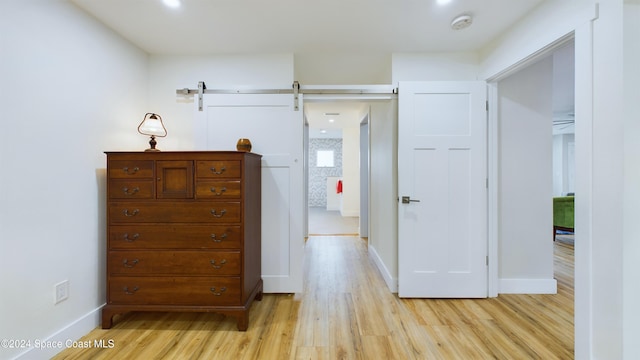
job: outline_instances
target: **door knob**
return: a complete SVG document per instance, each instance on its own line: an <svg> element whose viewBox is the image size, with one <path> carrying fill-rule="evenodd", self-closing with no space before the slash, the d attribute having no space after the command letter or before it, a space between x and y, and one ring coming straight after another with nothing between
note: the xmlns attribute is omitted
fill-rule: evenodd
<svg viewBox="0 0 640 360"><path fill-rule="evenodd" d="M420 202L420 200L411 199L409 196L402 196L401 200L403 204L409 204L411 202Z"/></svg>

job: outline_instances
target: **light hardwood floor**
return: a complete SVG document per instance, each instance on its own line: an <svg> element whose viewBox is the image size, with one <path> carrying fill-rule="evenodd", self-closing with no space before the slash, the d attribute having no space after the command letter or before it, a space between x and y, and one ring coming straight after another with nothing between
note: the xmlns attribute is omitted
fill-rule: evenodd
<svg viewBox="0 0 640 360"><path fill-rule="evenodd" d="M249 329L245 332L237 332L235 320L214 314L182 313L130 313L116 319L111 330L96 329L84 337L86 341L113 340L113 349L67 349L54 359L326 359L572 359L574 339L573 322L573 246L555 241L556 276L559 290L557 295L501 295L496 298L474 300L400 299L389 291L375 266L368 258L365 240L355 237L312 237L307 241L305 291L300 294L265 295L262 301L254 303L250 313Z"/></svg>

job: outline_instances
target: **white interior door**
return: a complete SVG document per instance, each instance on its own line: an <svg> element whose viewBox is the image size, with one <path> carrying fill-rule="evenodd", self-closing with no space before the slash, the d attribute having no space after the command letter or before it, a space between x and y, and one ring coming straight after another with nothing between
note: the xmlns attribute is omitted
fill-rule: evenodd
<svg viewBox="0 0 640 360"><path fill-rule="evenodd" d="M196 110L196 123L194 127L197 149L212 150L235 150L238 138L249 138L252 143L252 152L262 154L262 275L265 293L293 293L302 291L304 249L304 179L303 110L294 111L294 100L292 94L205 94L203 100L203 111Z"/></svg>
<svg viewBox="0 0 640 360"><path fill-rule="evenodd" d="M398 212L399 260L399 297L410 297L463 298L487 296L487 182L486 85L482 82L399 82L398 172L399 206Z"/></svg>

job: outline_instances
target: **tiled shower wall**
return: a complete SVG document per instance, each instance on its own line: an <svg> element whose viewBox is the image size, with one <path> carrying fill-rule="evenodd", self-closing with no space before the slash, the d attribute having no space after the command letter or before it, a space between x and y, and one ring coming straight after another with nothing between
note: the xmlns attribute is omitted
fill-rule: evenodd
<svg viewBox="0 0 640 360"><path fill-rule="evenodd" d="M342 177L342 139L332 138L327 139L311 138L309 140L309 206L326 207L327 199L327 188L326 181L327 177ZM334 150L334 167L316 167L317 161L317 150Z"/></svg>

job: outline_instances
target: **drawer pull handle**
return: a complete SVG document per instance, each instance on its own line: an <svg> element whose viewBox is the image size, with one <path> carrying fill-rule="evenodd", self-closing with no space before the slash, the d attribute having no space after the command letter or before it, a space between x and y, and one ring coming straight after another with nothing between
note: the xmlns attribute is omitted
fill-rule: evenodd
<svg viewBox="0 0 640 360"><path fill-rule="evenodd" d="M220 288L220 290L218 293L215 287L211 287L210 290L215 296L221 296L223 292L224 292L228 289L225 287Z"/></svg>
<svg viewBox="0 0 640 360"><path fill-rule="evenodd" d="M136 266L139 262L138 258L131 261L127 260L129 259L124 259L123 262L123 266L128 268L132 268Z"/></svg>
<svg viewBox="0 0 640 360"><path fill-rule="evenodd" d="M128 209L125 209L123 212L125 216L130 217L136 216L139 212L139 209L134 209L130 214Z"/></svg>
<svg viewBox="0 0 640 360"><path fill-rule="evenodd" d="M126 233L123 235L124 241L129 242L133 242L137 239L139 238L140 234L138 233L136 233L131 236L127 233Z"/></svg>
<svg viewBox="0 0 640 360"><path fill-rule="evenodd" d="M216 261L214 260L210 260L210 262L213 267L213 268L218 269L222 268L222 266L228 262L226 261L228 260L224 259L220 262L220 265L216 265Z"/></svg>
<svg viewBox="0 0 640 360"><path fill-rule="evenodd" d="M222 187L220 191L218 192L216 192L216 188L215 187L211 187L210 191L214 193L217 196L221 196L227 190L226 187Z"/></svg>
<svg viewBox="0 0 640 360"><path fill-rule="evenodd" d="M215 167L211 167L210 170L213 174L220 175L226 171L226 167L224 166L219 170L221 171L217 171Z"/></svg>
<svg viewBox="0 0 640 360"><path fill-rule="evenodd" d="M139 289L139 287L138 286L134 286L132 290L130 291L128 287L124 287L123 290L126 295L134 295Z"/></svg>
<svg viewBox="0 0 640 360"><path fill-rule="evenodd" d="M219 213L221 214L217 214L217 211L214 209L213 209L210 211L213 216L217 218L220 218L225 215L226 211L226 209L224 209Z"/></svg>
<svg viewBox="0 0 640 360"><path fill-rule="evenodd" d="M122 189L125 195L133 195L139 192L140 191L139 187L136 187L129 191L129 188L125 187Z"/></svg>
<svg viewBox="0 0 640 360"><path fill-rule="evenodd" d="M227 233L224 233L219 240L216 236L216 234L211 234L211 239L215 242L221 243L219 242L221 242L228 237Z"/></svg>
<svg viewBox="0 0 640 360"><path fill-rule="evenodd" d="M134 167L131 172L128 167L125 167L122 169L126 174L131 175L135 174L139 171L139 167Z"/></svg>

